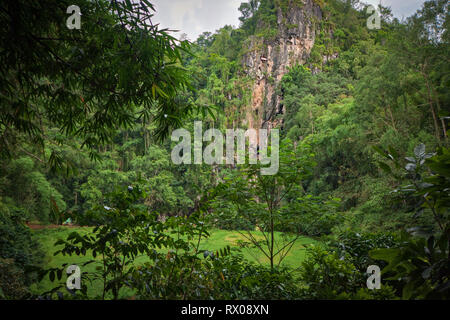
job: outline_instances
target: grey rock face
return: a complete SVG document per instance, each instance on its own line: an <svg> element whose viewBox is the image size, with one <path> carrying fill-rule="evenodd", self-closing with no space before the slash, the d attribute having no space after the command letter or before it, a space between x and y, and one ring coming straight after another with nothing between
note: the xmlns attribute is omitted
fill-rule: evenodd
<svg viewBox="0 0 450 320"><path fill-rule="evenodd" d="M279 114L284 113L284 107L280 104L281 98L276 92L276 87L284 75L288 72L288 68L296 64L304 64L308 58L315 43L317 24L322 18L322 12L319 6L312 0L303 0L303 5L299 7L292 6L285 12L279 7L277 14L278 33L275 39L268 41L261 38L253 37L248 48L248 52L243 58L243 64L246 69L247 74L255 80L252 97L252 105L247 111L244 122L249 128L273 128L279 124L275 117Z"/></svg>

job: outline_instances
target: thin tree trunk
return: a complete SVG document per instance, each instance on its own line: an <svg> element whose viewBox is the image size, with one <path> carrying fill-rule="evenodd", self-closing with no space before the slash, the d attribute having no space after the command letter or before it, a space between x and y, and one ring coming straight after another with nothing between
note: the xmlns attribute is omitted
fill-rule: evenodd
<svg viewBox="0 0 450 320"><path fill-rule="evenodd" d="M391 121L393 129L397 132L398 132L397 127L396 129L395 121L394 119L392 110L390 104L388 104L388 109L390 116Z"/></svg>
<svg viewBox="0 0 450 320"><path fill-rule="evenodd" d="M436 90L432 87L431 89L435 98L437 107L438 108L438 112L440 112L441 109L438 96ZM442 118L440 118L443 130L444 139L447 141L448 141L448 138L446 128L445 120Z"/></svg>
<svg viewBox="0 0 450 320"><path fill-rule="evenodd" d="M428 103L430 107L430 110L432 114L435 128L435 134L438 141L440 140L440 131L435 110L434 110L429 81L427 76L425 73L423 65L422 67L422 75L424 78L426 83L427 91Z"/></svg>

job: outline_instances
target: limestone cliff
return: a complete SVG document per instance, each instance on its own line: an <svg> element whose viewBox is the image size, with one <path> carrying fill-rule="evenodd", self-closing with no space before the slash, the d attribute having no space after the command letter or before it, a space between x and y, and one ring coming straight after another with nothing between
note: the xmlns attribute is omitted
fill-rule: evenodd
<svg viewBox="0 0 450 320"><path fill-rule="evenodd" d="M277 8L277 35L272 41L254 36L250 39L248 51L243 58L244 67L248 75L255 80L253 87L251 106L246 110L245 123L249 128L272 128L280 124L276 116L285 112L281 102L281 98L276 92L277 86L290 67L296 64L304 64L309 56L316 37L316 24L322 17L321 8L312 0L304 0L302 1L292 1L288 8Z"/></svg>

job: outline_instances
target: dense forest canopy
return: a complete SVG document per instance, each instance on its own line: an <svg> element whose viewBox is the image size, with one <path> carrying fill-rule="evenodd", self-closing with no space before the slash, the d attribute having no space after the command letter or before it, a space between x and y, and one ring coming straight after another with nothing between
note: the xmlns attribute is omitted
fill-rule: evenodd
<svg viewBox="0 0 450 320"><path fill-rule="evenodd" d="M48 284L61 278L65 266L51 264L49 256L54 254L81 255L103 265L89 276L103 283L81 291L66 298L219 299L449 299L450 249L450 160L448 128L450 116L450 66L449 3L444 0L428 0L415 14L400 22L387 7L379 6L381 28L367 28L367 5L357 0L250 0L240 5L240 27L225 26L214 33L205 32L192 42L176 39L170 31L151 23L155 7L148 1L76 0L81 12L81 29L68 29L66 23L70 1L39 1L17 0L0 3L0 299L31 298L56 293L62 287ZM202 121L204 129L280 129L280 170L274 176L261 176L258 165L174 165L171 155L175 142L170 139L173 129L184 128L194 133L194 121ZM382 290L367 290L365 269L374 264L384 268ZM222 232L234 232L233 248L217 249L206 239ZM65 224L79 227L62 238L44 226ZM305 244L294 265L286 263L304 236L315 243ZM246 249L258 258L255 264L242 255ZM29 230L39 224L44 230ZM47 236L53 243L43 246Z"/></svg>

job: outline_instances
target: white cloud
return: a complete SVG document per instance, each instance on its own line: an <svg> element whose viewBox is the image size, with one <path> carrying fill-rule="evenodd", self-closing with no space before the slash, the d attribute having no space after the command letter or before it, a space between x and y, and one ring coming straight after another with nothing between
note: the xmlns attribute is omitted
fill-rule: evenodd
<svg viewBox="0 0 450 320"><path fill-rule="evenodd" d="M390 7L394 16L400 19L408 17L415 13L419 9L421 8L425 0L381 0L381 4L385 7ZM380 0L363 0L360 2L363 2L377 6L380 2Z"/></svg>
<svg viewBox="0 0 450 320"><path fill-rule="evenodd" d="M200 34L206 31L214 32L225 25L231 25L238 26L240 14L238 10L239 5L244 0L152 0L157 11L154 18L154 22L160 23L162 27L169 27L172 29L180 30L180 33L186 33L191 40L195 40Z"/></svg>

